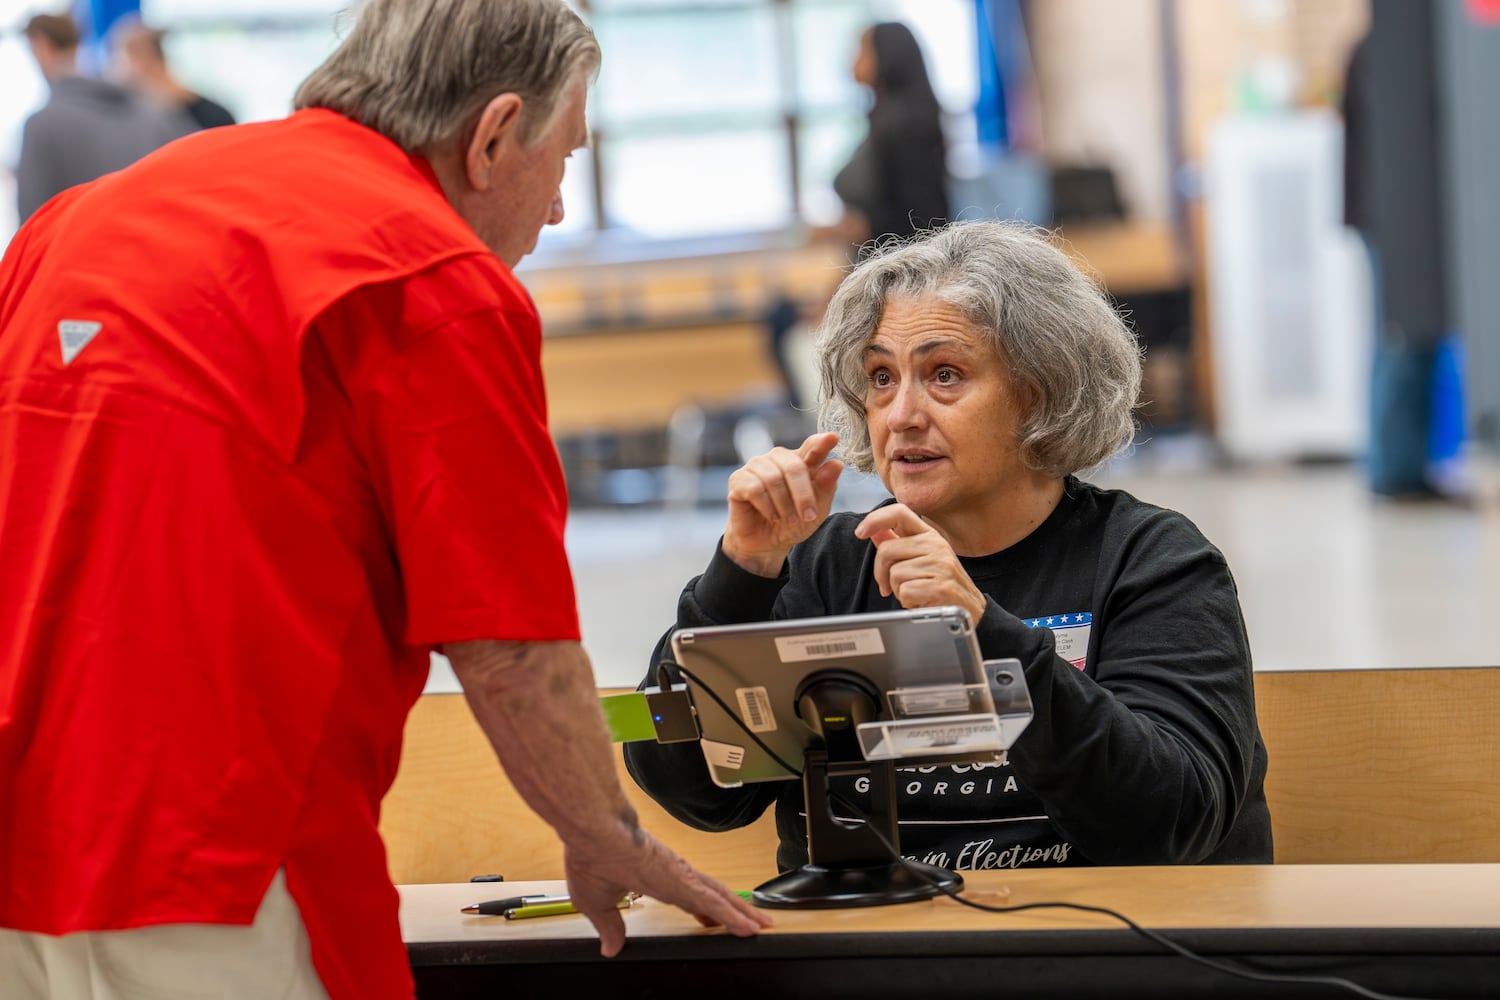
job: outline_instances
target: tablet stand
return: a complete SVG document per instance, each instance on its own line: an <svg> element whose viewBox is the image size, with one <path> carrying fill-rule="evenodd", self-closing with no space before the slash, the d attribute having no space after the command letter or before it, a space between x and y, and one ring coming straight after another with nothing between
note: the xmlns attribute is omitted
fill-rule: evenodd
<svg viewBox="0 0 1500 1000"><path fill-rule="evenodd" d="M891 854L899 849L894 762L866 762L855 735L856 725L873 719L881 701L866 679L847 671L829 670L809 677L797 701L801 718L823 737L826 747L805 749L803 777L809 863L756 887L752 897L758 905L775 908L836 908L881 905L919 900L962 888L962 878L953 872L927 863L896 861ZM829 776L869 776L870 809L867 821L849 821L837 817L829 788Z"/></svg>

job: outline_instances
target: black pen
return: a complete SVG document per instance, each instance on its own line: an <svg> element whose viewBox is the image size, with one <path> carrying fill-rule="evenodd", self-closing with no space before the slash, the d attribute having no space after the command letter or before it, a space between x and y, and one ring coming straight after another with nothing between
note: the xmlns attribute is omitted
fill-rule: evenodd
<svg viewBox="0 0 1500 1000"><path fill-rule="evenodd" d="M468 914L487 915L505 915L506 911L524 907L557 903L567 903L571 898L567 895L529 895L511 897L483 902L463 907L461 912Z"/></svg>

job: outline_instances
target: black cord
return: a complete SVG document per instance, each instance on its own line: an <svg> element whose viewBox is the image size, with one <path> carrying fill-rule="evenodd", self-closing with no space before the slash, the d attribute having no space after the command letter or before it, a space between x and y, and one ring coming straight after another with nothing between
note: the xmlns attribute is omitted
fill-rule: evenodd
<svg viewBox="0 0 1500 1000"><path fill-rule="evenodd" d="M1342 977L1260 972L1202 956L1162 934L1139 924L1124 914L1106 907L1059 901L1040 902L1001 906L985 904L963 898L960 891L935 880L924 870L901 855L899 849L870 821L861 808L841 794L830 789L830 800L849 813L854 821L862 823L890 854L894 861L956 902L971 908L992 913L1014 913L1038 909L1066 909L1099 914L1115 919L1144 938L1184 958L1215 971L1257 982L1330 986L1345 989L1368 1000L1423 1000L1423 998L1381 993ZM752 742L792 775L802 777L802 770L789 764L767 745L714 690L681 665L676 668L712 699L744 732ZM658 669L664 671L665 662Z"/></svg>
<svg viewBox="0 0 1500 1000"><path fill-rule="evenodd" d="M677 665L677 670L695 684L715 702L746 734L755 744L775 762L792 775L800 779L804 772L786 761L766 744L758 735L749 729L736 711L732 708L710 687L684 667ZM666 664L659 664L658 671L662 671Z"/></svg>

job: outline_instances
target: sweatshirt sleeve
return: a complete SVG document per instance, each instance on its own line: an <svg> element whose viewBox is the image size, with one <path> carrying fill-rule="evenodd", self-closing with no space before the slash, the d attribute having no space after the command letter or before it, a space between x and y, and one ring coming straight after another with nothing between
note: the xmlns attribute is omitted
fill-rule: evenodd
<svg viewBox="0 0 1500 1000"><path fill-rule="evenodd" d="M1234 583L1223 556L1185 520L1165 512L1137 528L1101 560L1088 674L1058 656L1050 629L1032 628L992 603L982 622L981 643L1020 652L1036 715L1009 753L1019 776L1042 799L1051 820L1089 859L1102 864L1191 864L1205 859L1231 831L1253 776L1257 738L1249 647Z"/></svg>
<svg viewBox="0 0 1500 1000"><path fill-rule="evenodd" d="M627 770L635 782L676 819L697 829L718 832L752 824L778 796L779 782L752 783L733 789L722 788L712 782L698 742L660 744L648 740L622 744ZM744 571L718 548L705 572L688 583L679 599L676 624L656 643L642 687L656 685L658 664L671 659L670 636L677 628L769 620L787 577L785 566L779 578L767 579Z"/></svg>
<svg viewBox="0 0 1500 1000"><path fill-rule="evenodd" d="M61 175L55 161L55 145L53 137L44 120L32 116L24 126L19 160L16 171L16 184L18 224L23 224L51 197L58 192L56 178Z"/></svg>

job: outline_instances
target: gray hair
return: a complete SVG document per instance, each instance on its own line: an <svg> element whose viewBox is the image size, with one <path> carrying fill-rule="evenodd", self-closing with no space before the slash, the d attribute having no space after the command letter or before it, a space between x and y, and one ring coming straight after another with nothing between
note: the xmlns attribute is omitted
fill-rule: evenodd
<svg viewBox="0 0 1500 1000"><path fill-rule="evenodd" d="M524 102L521 137L526 142L550 125L564 90L577 72L594 73L601 55L592 31L560 0L366 0L353 29L334 53L301 84L293 100L295 109L327 107L387 136L408 152L468 135L485 104L502 93L516 93Z"/></svg>
<svg viewBox="0 0 1500 1000"><path fill-rule="evenodd" d="M1130 444L1135 430L1133 415L1141 380L1141 352L1134 336L1099 286L1085 276L1053 242L1047 231L1018 222L985 220L954 223L909 239L884 242L846 276L830 301L816 342L822 376L819 393L820 426L840 433L840 454L851 467L868 474L874 467L865 403L869 386L864 353L889 300L935 299L958 309L990 342L1009 367L1019 398L1030 403L1019 424L1019 449L1027 467L1060 477L1097 465Z"/></svg>

